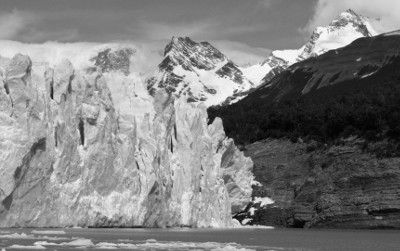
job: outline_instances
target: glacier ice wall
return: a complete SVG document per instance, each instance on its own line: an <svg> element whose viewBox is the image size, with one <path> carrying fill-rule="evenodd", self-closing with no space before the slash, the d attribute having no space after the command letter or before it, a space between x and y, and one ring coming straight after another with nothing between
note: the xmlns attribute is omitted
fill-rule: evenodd
<svg viewBox="0 0 400 251"><path fill-rule="evenodd" d="M64 227L68 226L117 227L143 226L148 227L188 226L195 227L228 227L232 225L231 213L242 209L251 199L252 161L244 156L224 133L221 120L216 119L212 125L207 125L207 114L205 105L188 104L183 98L177 99L165 89L158 90L154 97L150 96L134 74L126 75L119 72L102 73L99 68L75 69L70 61L64 60L53 68L33 65L29 57L17 54L0 73L0 186L0 227Z"/></svg>

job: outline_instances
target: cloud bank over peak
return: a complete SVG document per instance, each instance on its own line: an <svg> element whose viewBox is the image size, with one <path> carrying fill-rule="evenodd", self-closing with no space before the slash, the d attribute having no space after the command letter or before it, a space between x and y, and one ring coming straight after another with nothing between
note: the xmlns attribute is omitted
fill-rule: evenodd
<svg viewBox="0 0 400 251"><path fill-rule="evenodd" d="M10 12L2 11L0 11L0 39L12 39L19 35L19 33L23 32L25 30L29 29L29 24L31 24L37 17L31 13L30 12L20 11L16 9L14 9Z"/></svg>
<svg viewBox="0 0 400 251"><path fill-rule="evenodd" d="M55 16L53 14L47 15L43 13L37 13L30 11L15 9L11 11L0 11L0 39L5 40L13 40L33 43L37 42L56 41L74 41L79 37L79 33L76 28L56 29L43 29L45 23L50 21L49 17Z"/></svg>
<svg viewBox="0 0 400 251"><path fill-rule="evenodd" d="M396 29L400 29L400 1L396 0L345 0L318 0L314 7L314 13L313 15L307 24L302 30L305 32L310 33L315 27L328 25L327 24L331 21L340 13L348 9L352 9L356 12L366 17L369 17L371 23L377 32L381 33L391 31Z"/></svg>

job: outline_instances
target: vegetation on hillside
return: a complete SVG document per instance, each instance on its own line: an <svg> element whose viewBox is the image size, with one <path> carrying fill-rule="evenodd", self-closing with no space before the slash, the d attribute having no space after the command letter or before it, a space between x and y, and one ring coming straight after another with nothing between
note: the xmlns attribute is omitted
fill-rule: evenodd
<svg viewBox="0 0 400 251"><path fill-rule="evenodd" d="M315 140L319 142L328 143L343 137L358 136L372 142L386 140L387 144L384 155L392 156L399 155L400 151L400 78L397 73L381 78L372 78L357 84L360 88L354 88L350 91L338 92L334 95L329 95L329 87L323 88L326 95L315 93L292 99L282 100L276 104L257 98L252 99L250 96L243 102L223 107L211 107L208 111L211 123L215 117L222 117L225 130L228 136L234 138L237 144L246 144L268 138L280 138L285 137L297 142L298 138L305 140ZM333 86L334 90L343 89L353 84L349 81Z"/></svg>

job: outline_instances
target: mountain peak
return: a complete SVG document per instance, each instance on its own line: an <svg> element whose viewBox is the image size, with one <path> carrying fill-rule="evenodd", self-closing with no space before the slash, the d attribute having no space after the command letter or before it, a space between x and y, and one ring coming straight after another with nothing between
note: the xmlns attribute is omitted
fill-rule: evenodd
<svg viewBox="0 0 400 251"><path fill-rule="evenodd" d="M172 37L171 41L165 48L164 52L164 56L166 56L171 50L175 49L179 50L179 48L187 46L188 47L192 47L196 45L197 43L192 40L188 37L174 37L176 36Z"/></svg>
<svg viewBox="0 0 400 251"><path fill-rule="evenodd" d="M207 41L196 42L187 37L173 37L165 49L164 58L158 67L158 72L147 80L147 86L150 93L154 93L158 88L167 87L178 96L186 96L187 102L198 102L203 101L207 106L220 104L224 102L231 103L236 101L243 97L240 93L245 93L253 87L253 83L243 76L243 72L230 60L216 48Z"/></svg>
<svg viewBox="0 0 400 251"><path fill-rule="evenodd" d="M367 37L372 35L371 31L367 28L370 26L367 20L361 15L357 13L353 10L349 9L339 14L336 19L333 20L328 26L330 31L331 31L344 28L350 24L356 31L360 33L364 36Z"/></svg>
<svg viewBox="0 0 400 251"><path fill-rule="evenodd" d="M215 68L215 65L227 61L227 58L217 49L208 42L196 42L188 37L173 37L170 43L165 47L164 54L165 59L161 65L165 68L165 60L168 64L166 65L180 65L183 69L189 70L193 67L201 69L209 70Z"/></svg>
<svg viewBox="0 0 400 251"><path fill-rule="evenodd" d="M353 9L348 9L337 16L329 25L315 28L308 41L303 47L293 50L281 50L273 51L270 57L268 58L261 64L246 68L247 78L251 79L254 83L267 83L275 76L294 63L304 60L308 58L320 55L330 50L336 49L347 45L361 37L370 37L377 34L369 22L368 19L357 13Z"/></svg>
<svg viewBox="0 0 400 251"><path fill-rule="evenodd" d="M341 14L345 13L349 14L353 16L357 16L355 17L361 16L353 10L349 8L350 9L348 9L344 12Z"/></svg>
<svg viewBox="0 0 400 251"><path fill-rule="evenodd" d="M319 55L329 50L338 48L346 45L350 43L356 39L362 37L370 37L375 33L366 18L365 18L351 9L348 9L337 16L328 26L322 27L317 27L314 31L309 41L304 48L304 52L300 55L300 59L304 59L310 56L315 55Z"/></svg>

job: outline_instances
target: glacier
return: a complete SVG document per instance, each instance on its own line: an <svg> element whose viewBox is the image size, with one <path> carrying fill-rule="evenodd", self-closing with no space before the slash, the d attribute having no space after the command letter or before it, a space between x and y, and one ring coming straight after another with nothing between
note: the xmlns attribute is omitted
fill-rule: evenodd
<svg viewBox="0 0 400 251"><path fill-rule="evenodd" d="M251 199L253 176L251 159L244 156L224 133L222 122L219 118L209 125L204 103L187 103L185 95L177 96L168 89L160 88L151 96L144 85L142 76L134 71L126 71L133 66L122 60L120 48L111 47L103 56L111 58L112 67L101 65L104 60L74 61L59 59L44 63L42 57L38 60L18 53L13 58L0 57L0 115L0 227L132 227L173 227L178 226L201 227L233 227L232 214L244 208Z"/></svg>

